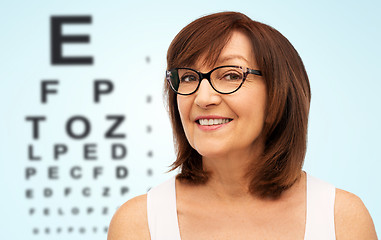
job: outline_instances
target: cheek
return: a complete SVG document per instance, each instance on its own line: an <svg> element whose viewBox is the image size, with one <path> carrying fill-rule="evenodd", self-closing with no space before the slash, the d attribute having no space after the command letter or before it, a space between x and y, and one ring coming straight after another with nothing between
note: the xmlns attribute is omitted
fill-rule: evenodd
<svg viewBox="0 0 381 240"><path fill-rule="evenodd" d="M185 112L185 108L184 104L185 105L183 100L181 100L178 96L177 99L177 105L179 114L182 121L183 121L183 117Z"/></svg>
<svg viewBox="0 0 381 240"><path fill-rule="evenodd" d="M190 113L192 105L192 102L187 98L183 96L178 96L177 99L177 104L179 113L184 130L186 130L187 129L190 117Z"/></svg>
<svg viewBox="0 0 381 240"><path fill-rule="evenodd" d="M237 110L240 114L238 115L245 116L246 116L251 119L256 120L263 121L263 123L266 119L267 105L267 97L266 88L263 86L258 87L254 90L248 91L241 95L243 97L236 102L235 101L234 106L237 106Z"/></svg>
<svg viewBox="0 0 381 240"><path fill-rule="evenodd" d="M184 132L189 144L193 147L193 127L193 123L190 119L191 115L192 103L193 103L191 99L187 98L188 97L179 96L177 99L177 104L181 122Z"/></svg>

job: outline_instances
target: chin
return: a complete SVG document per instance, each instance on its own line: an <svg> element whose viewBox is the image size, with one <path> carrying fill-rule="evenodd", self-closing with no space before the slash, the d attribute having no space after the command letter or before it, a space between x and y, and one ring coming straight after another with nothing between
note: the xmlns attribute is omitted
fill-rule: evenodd
<svg viewBox="0 0 381 240"><path fill-rule="evenodd" d="M220 158L226 156L228 152L227 149L220 146L219 147L209 146L208 147L196 148L196 150L202 157L209 158Z"/></svg>

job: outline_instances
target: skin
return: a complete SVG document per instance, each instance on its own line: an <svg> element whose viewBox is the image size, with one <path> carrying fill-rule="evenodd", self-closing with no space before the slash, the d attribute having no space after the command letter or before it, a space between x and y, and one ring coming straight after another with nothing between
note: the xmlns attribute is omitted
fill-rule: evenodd
<svg viewBox="0 0 381 240"><path fill-rule="evenodd" d="M212 172L211 178L205 185L199 186L187 185L176 180L177 209L179 225L182 240L191 239L303 239L305 230L306 198L306 174L301 171L301 178L277 200L266 200L258 198L248 193L249 181L243 177L248 164L256 160L263 149L262 127L266 119L265 112L267 99L266 94L266 86L263 79L259 76L249 75L248 79L241 88L235 94L223 95L216 92L212 89L208 82L203 80L198 91L191 96L178 96L177 101L182 122L189 144L203 156L204 167ZM353 194L336 188L335 211L335 227L337 239L377 239L373 223L369 213L359 197ZM132 239L150 239L149 230L147 220L146 193L128 201L120 207L114 216L110 224L108 240ZM216 65L240 65L257 70L249 40L243 33L235 32L221 53L220 60ZM215 131L204 131L199 128L194 120L201 115L217 115L234 120ZM203 72L209 71L213 67L197 66L192 67Z"/></svg>

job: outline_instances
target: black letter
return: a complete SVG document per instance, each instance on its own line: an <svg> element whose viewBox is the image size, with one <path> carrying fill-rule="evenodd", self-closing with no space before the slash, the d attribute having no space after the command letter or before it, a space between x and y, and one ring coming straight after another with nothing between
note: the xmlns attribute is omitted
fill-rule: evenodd
<svg viewBox="0 0 381 240"><path fill-rule="evenodd" d="M64 189L64 195L65 197L69 195L71 192L71 188L68 188L68 187Z"/></svg>
<svg viewBox="0 0 381 240"><path fill-rule="evenodd" d="M111 93L113 90L113 83L111 81L107 80L97 80L95 81L94 92L94 101L95 103L99 103L100 99L100 97L98 97L102 94ZM104 89L101 89L100 87L102 84L106 86Z"/></svg>
<svg viewBox="0 0 381 240"><path fill-rule="evenodd" d="M87 213L89 216L89 214L93 213L94 209L92 207L88 207L87 209Z"/></svg>
<svg viewBox="0 0 381 240"><path fill-rule="evenodd" d="M103 215L107 215L108 213L108 208L106 207L104 207L102 213L103 211ZM107 227L105 227L105 233L107 231Z"/></svg>
<svg viewBox="0 0 381 240"><path fill-rule="evenodd" d="M56 167L48 167L48 178L51 179L58 179L58 173L57 175L58 168Z"/></svg>
<svg viewBox="0 0 381 240"><path fill-rule="evenodd" d="M128 187L122 187L121 190L121 195L126 195L124 194L128 193L129 189Z"/></svg>
<svg viewBox="0 0 381 240"><path fill-rule="evenodd" d="M108 197L109 196L109 192L110 188L109 187L105 187L103 190L103 195L101 196Z"/></svg>
<svg viewBox="0 0 381 240"><path fill-rule="evenodd" d="M90 154L92 153L96 153L95 149L93 148L96 148L96 144L85 144L84 147L84 159L87 160L96 160L97 158L98 157Z"/></svg>
<svg viewBox="0 0 381 240"><path fill-rule="evenodd" d="M71 137L75 139L81 139L87 137L87 136L89 133L91 128L90 125L89 121L84 117L80 116L75 116L70 118L66 125L66 130L68 134ZM81 134L75 135L72 130L72 123L77 120L81 120L84 123L85 127L85 131Z"/></svg>
<svg viewBox="0 0 381 240"><path fill-rule="evenodd" d="M84 188L83 188L82 192L84 196L88 197L89 195L90 197L90 188L88 187Z"/></svg>
<svg viewBox="0 0 381 240"><path fill-rule="evenodd" d="M120 166L116 168L116 178L119 179L126 178L128 174L128 170L127 168L123 166Z"/></svg>
<svg viewBox="0 0 381 240"><path fill-rule="evenodd" d="M27 189L26 192L26 198L33 198L33 190L31 189Z"/></svg>
<svg viewBox="0 0 381 240"><path fill-rule="evenodd" d="M34 168L26 168L25 177L28 181L29 177L36 174L36 169Z"/></svg>
<svg viewBox="0 0 381 240"><path fill-rule="evenodd" d="M64 23L71 24L81 24L85 23L87 24L91 23L91 16L52 16L51 19L51 63L54 65L76 65L80 64L93 65L93 57L66 57L62 56L62 47L63 43L89 43L91 38L87 35L62 35L62 26Z"/></svg>
<svg viewBox="0 0 381 240"><path fill-rule="evenodd" d="M93 175L94 179L97 179L99 174L101 173L103 168L101 167L94 167L93 171Z"/></svg>
<svg viewBox="0 0 381 240"><path fill-rule="evenodd" d="M39 156L34 156L33 153L33 147L34 146L30 145L28 147L28 156L29 160L41 160L41 157Z"/></svg>
<svg viewBox="0 0 381 240"><path fill-rule="evenodd" d="M57 90L55 89L49 89L46 87L50 84L54 85L58 85L59 82L55 80L50 80L48 81L42 81L41 84L41 101L42 103L46 103L47 101L47 94L50 93L57 93Z"/></svg>
<svg viewBox="0 0 381 240"><path fill-rule="evenodd" d="M105 117L107 118L105 119L113 119L117 120L115 122L105 134L105 138L125 138L125 134L115 134L114 132L119 125L124 121L125 117L122 115L110 115Z"/></svg>
<svg viewBox="0 0 381 240"><path fill-rule="evenodd" d="M48 208L44 208L43 212L44 214L45 215L49 215L50 212ZM45 232L48 232L48 228L47 229L46 227Z"/></svg>
<svg viewBox="0 0 381 240"><path fill-rule="evenodd" d="M39 124L38 126L39 121L43 120L43 122L46 118L42 116L37 116L33 117L26 117L26 121L31 120L32 122L33 138L34 139L38 139L39 137Z"/></svg>
<svg viewBox="0 0 381 240"><path fill-rule="evenodd" d="M51 197L53 193L51 188L45 188L44 191L44 195L47 199L47 197Z"/></svg>
<svg viewBox="0 0 381 240"><path fill-rule="evenodd" d="M115 160L120 160L124 158L125 158L127 151L126 147L122 144L112 144L112 159ZM117 151L117 147L120 147L118 148L122 150L121 151L119 155L118 156L116 149Z"/></svg>
<svg viewBox="0 0 381 240"><path fill-rule="evenodd" d="M29 211L29 215L33 215L35 213L35 209L34 208L30 208Z"/></svg>
<svg viewBox="0 0 381 240"><path fill-rule="evenodd" d="M54 159L57 160L59 156L60 155L61 155L67 152L67 146L63 144L58 144L54 145Z"/></svg>
<svg viewBox="0 0 381 240"><path fill-rule="evenodd" d="M80 170L82 169L78 166L76 166L71 169L70 174L72 177L72 178L77 179L81 178L83 176L81 174L75 175L74 171L77 170L81 171Z"/></svg>
<svg viewBox="0 0 381 240"><path fill-rule="evenodd" d="M73 215L78 215L79 213L79 208L75 207L71 209L73 210L71 211Z"/></svg>

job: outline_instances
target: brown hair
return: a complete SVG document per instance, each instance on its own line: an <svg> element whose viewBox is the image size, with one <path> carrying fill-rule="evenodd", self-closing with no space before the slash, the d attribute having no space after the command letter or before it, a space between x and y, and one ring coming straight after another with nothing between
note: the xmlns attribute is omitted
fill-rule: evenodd
<svg viewBox="0 0 381 240"><path fill-rule="evenodd" d="M267 118L263 131L265 142L264 150L260 160L251 166L246 176L250 179L250 193L261 197L278 198L284 190L288 189L298 180L303 164L306 150L308 115L311 95L308 77L301 59L297 52L288 40L283 35L273 28L260 22L254 21L242 13L234 12L222 12L202 17L194 21L181 30L173 40L167 52L167 69L192 65L199 60L201 55L206 55L205 64L212 66L217 60L221 51L228 41L233 31L240 31L246 34L251 41L256 62L264 77L268 90ZM190 146L185 135L178 110L176 95L166 81L164 92L173 129L175 147L177 158L169 172L180 167L180 172L176 178L196 184L206 183L210 173L206 172L203 168L201 155Z"/></svg>

